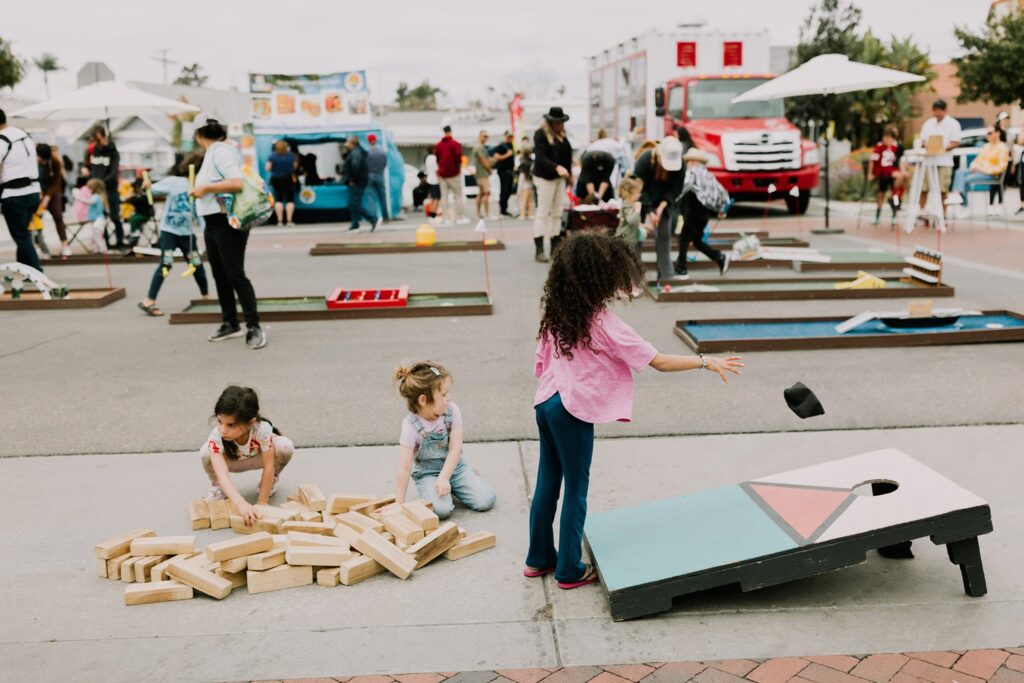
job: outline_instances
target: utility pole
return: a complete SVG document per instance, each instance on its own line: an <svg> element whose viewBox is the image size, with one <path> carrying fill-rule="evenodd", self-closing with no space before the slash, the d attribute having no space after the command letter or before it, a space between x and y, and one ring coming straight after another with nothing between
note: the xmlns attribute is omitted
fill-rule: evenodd
<svg viewBox="0 0 1024 683"><path fill-rule="evenodd" d="M153 56L152 59L161 63L163 67L163 81L164 85L168 85L168 73L167 68L169 64L178 64L177 61L168 59L169 49L161 49L156 52L161 56Z"/></svg>

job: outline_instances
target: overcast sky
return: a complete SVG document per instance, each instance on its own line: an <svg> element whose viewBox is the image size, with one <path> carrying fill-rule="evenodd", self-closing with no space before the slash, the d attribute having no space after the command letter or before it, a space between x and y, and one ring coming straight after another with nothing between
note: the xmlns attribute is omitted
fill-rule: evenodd
<svg viewBox="0 0 1024 683"><path fill-rule="evenodd" d="M568 95L584 96L586 88L583 58L654 27L702 17L710 27L727 31L769 29L773 46L796 44L800 26L813 2L809 0L718 0L714 2L651 0L593 0L586 2L450 0L380 0L372 3L347 0L301 0L291 3L256 0L179 0L157 3L150 0L105 0L97 4L76 0L45 0L3 12L0 36L13 42L16 55L28 59L48 50L68 69L50 76L52 94L75 87L75 72L87 61L105 61L120 80L163 81L162 65L151 58L163 47L177 63L199 63L210 77L208 86L247 88L247 72L310 73L366 69L375 102L390 101L399 80L415 84L425 78L448 91L456 103L486 95L488 85L504 91L534 74L555 85L566 85ZM981 26L991 0L856 0L864 15L863 24L882 37L911 35L941 63L956 53L953 25ZM42 99L44 92L42 76L34 68L14 93ZM180 64L168 67L171 80L180 68Z"/></svg>

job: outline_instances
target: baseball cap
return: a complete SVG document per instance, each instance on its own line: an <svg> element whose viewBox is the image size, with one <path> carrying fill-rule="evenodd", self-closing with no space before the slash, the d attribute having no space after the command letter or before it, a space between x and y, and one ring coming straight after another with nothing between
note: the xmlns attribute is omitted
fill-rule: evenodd
<svg viewBox="0 0 1024 683"><path fill-rule="evenodd" d="M377 137L374 133L370 133L367 137L368 142L373 143L377 142Z"/></svg>
<svg viewBox="0 0 1024 683"><path fill-rule="evenodd" d="M669 172L681 170L683 151L681 140L673 136L667 136L659 142L657 148L658 156L662 167Z"/></svg>

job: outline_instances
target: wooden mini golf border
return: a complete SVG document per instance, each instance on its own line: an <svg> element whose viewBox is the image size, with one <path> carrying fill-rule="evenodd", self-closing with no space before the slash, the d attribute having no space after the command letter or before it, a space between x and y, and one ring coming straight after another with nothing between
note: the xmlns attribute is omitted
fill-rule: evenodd
<svg viewBox="0 0 1024 683"><path fill-rule="evenodd" d="M851 280L849 276L835 277L746 279L727 279L696 281L667 281L656 283L661 287L667 284L678 286L700 285L715 286L727 284L766 285L812 281L821 282L823 286L819 289L794 290L790 289L776 289L729 291L654 292L659 303L684 302L772 301L783 300L881 299L934 297L952 297L955 293L954 287L942 283L935 285L922 284L909 288L849 289L836 289L830 285ZM896 281L905 282L910 278L881 278L889 282Z"/></svg>
<svg viewBox="0 0 1024 683"><path fill-rule="evenodd" d="M412 296L462 297L487 298L487 304L470 304L450 306L424 306L347 309L328 309L309 311L260 311L260 320L270 322L394 318L417 317L446 317L491 315L493 311L493 303L486 292L464 291L460 292L415 292ZM187 307L184 311L172 313L169 317L169 324L219 323L223 320L219 310L207 312L190 312ZM314 296L301 297L263 297L267 299L281 301L319 298ZM216 304L215 300L192 299L190 306L200 304Z"/></svg>
<svg viewBox="0 0 1024 683"><path fill-rule="evenodd" d="M734 260L730 262L730 269L785 269L800 272L812 272L879 271L901 271L907 264L902 260L888 262L831 262L827 263L792 260L778 260L757 259L753 260ZM718 268L718 264L707 259L688 262L688 270L710 270ZM655 261L643 261L646 271L657 271L657 265Z"/></svg>
<svg viewBox="0 0 1024 683"><path fill-rule="evenodd" d="M762 246L769 247L792 248L810 248L810 243L802 238L785 236L759 238ZM712 246L719 246L725 244L731 245L740 239L739 235L732 236L725 234L714 233L706 241ZM642 252L656 252L656 243L652 238L642 242ZM672 246L674 250L678 243L677 237L673 235Z"/></svg>
<svg viewBox="0 0 1024 683"><path fill-rule="evenodd" d="M0 310L7 311L19 310L92 309L104 307L117 300L125 298L127 291L123 288L81 288L70 290L70 298L45 300L40 297L37 291L23 291L21 299L11 299L9 293L5 293L0 299Z"/></svg>
<svg viewBox="0 0 1024 683"><path fill-rule="evenodd" d="M106 255L100 254L73 254L65 258L57 256L41 260L41 264L46 268L63 266L84 265L103 265L107 262L111 265L128 264L156 264L161 262L159 256L145 254L125 255L111 252ZM186 263L185 257L176 255L175 263ZM201 256L202 261L207 262L207 256L205 252Z"/></svg>
<svg viewBox="0 0 1024 683"><path fill-rule="evenodd" d="M833 322L837 324L849 318L842 316L766 318L734 318L676 321L673 328L675 333L689 348L698 353L810 350L865 348L888 348L1024 341L1024 329L1004 329L966 330L951 332L895 333L891 335L856 335L851 333L833 337L775 338L771 337L698 341L687 332L684 326L692 324L723 324ZM982 310L983 315L1004 315L1024 321L1024 314L1006 310Z"/></svg>
<svg viewBox="0 0 1024 683"><path fill-rule="evenodd" d="M481 241L472 241L451 240L439 241L429 247L418 246L410 242L390 243L317 243L309 251L309 256L348 255L402 253L430 253L472 251L483 251L485 247ZM502 241L496 240L492 243L486 244L486 250L505 250L506 246Z"/></svg>

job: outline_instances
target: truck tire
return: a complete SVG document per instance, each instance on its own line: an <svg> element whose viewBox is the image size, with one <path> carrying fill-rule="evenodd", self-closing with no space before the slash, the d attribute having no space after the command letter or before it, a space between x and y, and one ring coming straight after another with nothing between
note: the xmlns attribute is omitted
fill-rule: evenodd
<svg viewBox="0 0 1024 683"><path fill-rule="evenodd" d="M785 199L789 214L794 215L801 215L805 214L809 206L810 198L810 192L807 190L801 190L799 197L794 197L787 195Z"/></svg>

